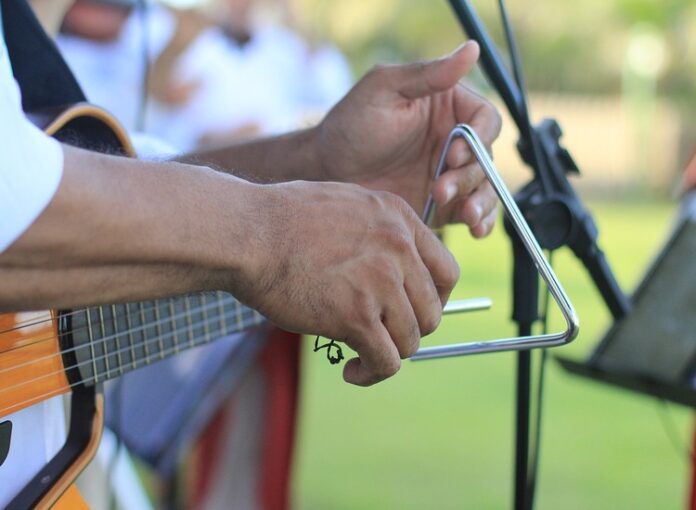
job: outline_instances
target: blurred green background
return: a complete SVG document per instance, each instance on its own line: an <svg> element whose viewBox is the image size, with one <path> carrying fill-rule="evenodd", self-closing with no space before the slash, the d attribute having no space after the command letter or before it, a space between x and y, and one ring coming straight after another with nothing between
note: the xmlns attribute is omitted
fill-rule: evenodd
<svg viewBox="0 0 696 510"><path fill-rule="evenodd" d="M696 4L688 0L586 0L582 2L560 2L556 0L537 0L533 2L509 1L508 10L519 43L535 121L549 115L558 118L566 130L566 140L585 173L578 187L595 195L610 196L654 192L665 195L673 189L679 171L693 153L696 130L690 121L696 102L696 37ZM358 77L377 62L394 62L436 57L450 51L465 39L446 0L288 0L295 8L298 25L313 38L333 41L347 54ZM516 136L508 122L495 151L497 160L513 184L520 184L524 170L512 149ZM471 0L494 38L502 43L502 30L496 1ZM472 78L474 86L496 98L478 71Z"/></svg>
<svg viewBox="0 0 696 510"><path fill-rule="evenodd" d="M693 147L696 133L689 121L696 105L696 3L676 0L587 0L583 2L536 1L507 3L519 43L530 93L533 117L555 116L566 130L565 141L585 173L578 183L599 224L602 244L624 289L632 289L669 231L674 212L673 191ZM405 364L398 376L374 388L361 389L342 384L340 369L328 365L322 355L312 354L307 343L303 369L302 406L295 487L295 505L303 510L338 509L508 508L512 498L515 355L503 354ZM686 409L567 376L552 362L548 369L537 504L538 509L677 509L686 505L691 415ZM462 33L445 0L296 0L300 22L308 34L335 42L349 57L358 77L375 63L429 58L448 52L463 41ZM510 257L508 243L500 227L488 241L472 241L464 228L450 228L445 235L463 270L455 297L491 296L495 303L493 311L447 319L427 343L498 337L514 333L509 318ZM588 355L609 323L609 317L580 264L565 252L555 258L556 268L583 321L580 338L560 352L580 359ZM509 120L493 152L511 187L529 178L512 148L517 136ZM473 1L494 37L502 41L496 1ZM474 74L473 84L496 100L480 73ZM556 315L555 328L563 327Z"/></svg>
<svg viewBox="0 0 696 510"><path fill-rule="evenodd" d="M696 57L696 42L692 35L696 29L696 4L687 0L585 0L581 2L560 2L553 0L520 1L509 0L507 7L524 56L528 84L532 90L554 91L558 90L594 93L615 93L622 85L626 65L634 65L657 76L661 93L681 97L693 104L693 89L696 77L692 70ZM378 61L389 59L404 60L436 55L449 51L461 41L462 35L446 0L293 0L302 24L314 33L335 42L348 54L359 74ZM502 34L496 0L471 0L493 36L499 40ZM635 44L640 48L638 62L632 62Z"/></svg>

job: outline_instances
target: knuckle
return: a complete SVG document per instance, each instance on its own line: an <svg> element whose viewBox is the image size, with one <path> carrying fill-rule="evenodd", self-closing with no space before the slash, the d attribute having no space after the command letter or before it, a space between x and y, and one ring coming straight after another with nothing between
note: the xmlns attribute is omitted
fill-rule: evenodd
<svg viewBox="0 0 696 510"><path fill-rule="evenodd" d="M421 321L421 334L424 336L429 334L435 331L439 325L441 321L441 310L439 306L437 308L429 312ZM416 344L414 351L418 349Z"/></svg>
<svg viewBox="0 0 696 510"><path fill-rule="evenodd" d="M412 243L411 235L398 225L392 224L390 225L385 225L380 232L383 242L392 249L400 253L406 253L411 251Z"/></svg>
<svg viewBox="0 0 696 510"><path fill-rule="evenodd" d="M352 311L352 319L348 322L354 324L354 333L360 333L373 328L375 321L375 313L373 301L368 293L359 289L355 294L353 298Z"/></svg>
<svg viewBox="0 0 696 510"><path fill-rule="evenodd" d="M398 211L400 212L405 204L405 201L399 196L393 193L385 191L381 191L374 194L378 197L378 198L382 207L389 210L389 209Z"/></svg>
<svg viewBox="0 0 696 510"><path fill-rule="evenodd" d="M388 287L400 286L403 282L403 278L400 270L395 264L395 262L387 256L381 255L376 258L373 263L373 269L377 274L379 281L384 282Z"/></svg>

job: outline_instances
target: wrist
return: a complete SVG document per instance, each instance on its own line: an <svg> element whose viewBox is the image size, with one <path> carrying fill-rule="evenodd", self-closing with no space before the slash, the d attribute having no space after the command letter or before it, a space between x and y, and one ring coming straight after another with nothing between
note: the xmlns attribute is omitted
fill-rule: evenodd
<svg viewBox="0 0 696 510"><path fill-rule="evenodd" d="M258 239L254 231L257 221L257 212L261 206L259 194L262 186L231 176L208 170L206 191L200 195L206 199L204 213L200 216L194 211L195 224L188 225L186 229L196 241L185 242L187 252L187 256L200 271L199 273L205 288L212 290L228 289L247 274L253 273L258 251Z"/></svg>
<svg viewBox="0 0 696 510"><path fill-rule="evenodd" d="M266 288L276 273L279 243L283 238L287 197L279 185L267 185L257 184L234 177L213 172L216 181L209 205L208 220L198 230L198 242L189 243L189 255L194 261L196 277L204 290L227 290L246 303L253 305L258 296L252 295L252 289Z"/></svg>
<svg viewBox="0 0 696 510"><path fill-rule="evenodd" d="M291 145L287 150L292 154L296 155L293 164L287 167L290 173L285 180L328 181L328 175L324 164L321 157L320 142L320 134L321 124L290 134L292 140Z"/></svg>

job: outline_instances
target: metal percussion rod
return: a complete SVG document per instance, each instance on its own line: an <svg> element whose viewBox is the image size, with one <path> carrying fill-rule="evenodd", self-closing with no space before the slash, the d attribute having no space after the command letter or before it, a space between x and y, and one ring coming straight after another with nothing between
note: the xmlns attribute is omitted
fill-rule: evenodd
<svg viewBox="0 0 696 510"><path fill-rule="evenodd" d="M443 309L443 315L447 315L485 310L492 308L492 299L485 297L475 298L453 301L448 302Z"/></svg>

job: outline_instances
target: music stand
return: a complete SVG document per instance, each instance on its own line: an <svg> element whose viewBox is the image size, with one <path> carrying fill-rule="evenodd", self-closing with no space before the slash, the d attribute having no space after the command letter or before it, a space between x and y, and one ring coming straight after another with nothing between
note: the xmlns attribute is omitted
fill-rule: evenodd
<svg viewBox="0 0 696 510"><path fill-rule="evenodd" d="M696 408L696 215L691 215L680 220L675 230L645 275L633 296L633 310L623 318L614 322L589 358L582 362L559 356L555 357L564 369L571 373L625 389Z"/></svg>

